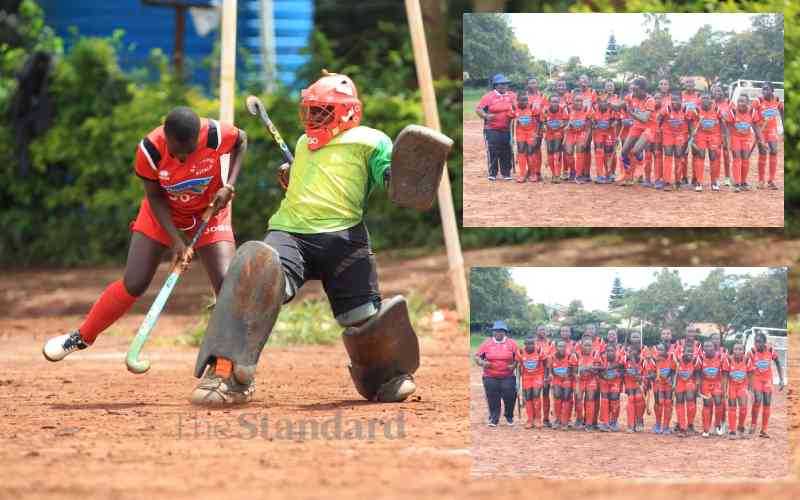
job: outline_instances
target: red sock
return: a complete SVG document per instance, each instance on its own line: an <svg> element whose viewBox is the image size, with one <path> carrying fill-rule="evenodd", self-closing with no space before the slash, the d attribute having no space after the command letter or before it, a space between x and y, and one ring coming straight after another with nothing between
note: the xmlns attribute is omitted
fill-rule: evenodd
<svg viewBox="0 0 800 500"><path fill-rule="evenodd" d="M676 402L676 409L677 417L680 429L684 431L687 429L686 414L686 405L685 401L683 402Z"/></svg>
<svg viewBox="0 0 800 500"><path fill-rule="evenodd" d="M605 161L604 151L601 149L595 151L594 155L595 157L595 164L596 176L605 176L606 174L605 169L605 165L604 161Z"/></svg>
<svg viewBox="0 0 800 500"><path fill-rule="evenodd" d="M661 404L655 401L654 405L654 409L656 422L656 426L660 428L661 427L662 417Z"/></svg>
<svg viewBox="0 0 800 500"><path fill-rule="evenodd" d="M740 179L741 183L747 183L748 175L749 175L750 159L740 159L741 165L741 175Z"/></svg>
<svg viewBox="0 0 800 500"><path fill-rule="evenodd" d="M766 165L767 161L767 154L763 154L763 155L759 153L758 158L758 182L764 182Z"/></svg>
<svg viewBox="0 0 800 500"><path fill-rule="evenodd" d="M600 406L600 420L602 423L607 425L609 422L609 400L605 397L601 397Z"/></svg>
<svg viewBox="0 0 800 500"><path fill-rule="evenodd" d="M636 422L636 404L635 396L630 396L627 400L626 411L627 409L627 428L632 429Z"/></svg>
<svg viewBox="0 0 800 500"><path fill-rule="evenodd" d="M654 159L654 154L650 151L645 151L645 165L644 167L645 178L648 183L651 179L652 164Z"/></svg>
<svg viewBox="0 0 800 500"><path fill-rule="evenodd" d="M724 409L725 409L723 405L715 405L714 412L714 425L716 429L721 426L723 422L724 414Z"/></svg>
<svg viewBox="0 0 800 500"><path fill-rule="evenodd" d="M519 182L523 182L527 175L527 155L521 152L517 154L517 158L519 169L519 175L517 181Z"/></svg>
<svg viewBox="0 0 800 500"><path fill-rule="evenodd" d="M691 400L687 402L687 422L689 426L693 426L696 418L696 401L693 397Z"/></svg>
<svg viewBox="0 0 800 500"><path fill-rule="evenodd" d="M527 418L527 422L529 425L533 423L534 412L533 401L531 400L526 400L525 403L526 412Z"/></svg>
<svg viewBox="0 0 800 500"><path fill-rule="evenodd" d="M739 422L738 429L740 430L744 430L745 428L747 413L747 405L741 405L739 409Z"/></svg>
<svg viewBox="0 0 800 500"><path fill-rule="evenodd" d="M736 428L736 418L737 414L735 406L728 406L727 412L728 428L728 432L735 432Z"/></svg>
<svg viewBox="0 0 800 500"><path fill-rule="evenodd" d="M702 184L704 177L704 169L705 167L704 162L704 158L698 157L693 156L692 160L693 166L693 172L694 178L696 182Z"/></svg>
<svg viewBox="0 0 800 500"><path fill-rule="evenodd" d="M550 399L549 395L542 395L542 401L543 419L546 423L550 421Z"/></svg>
<svg viewBox="0 0 800 500"><path fill-rule="evenodd" d="M125 288L122 280L117 280L107 287L95 303L79 328L81 337L87 344L92 344L98 335L126 313L138 298L129 294Z"/></svg>
<svg viewBox="0 0 800 500"><path fill-rule="evenodd" d="M580 401L580 397L576 402L575 409L576 421L583 421L584 419L584 410L585 406L581 400Z"/></svg>
<svg viewBox="0 0 800 500"><path fill-rule="evenodd" d="M710 168L711 182L712 184L717 182L719 178L720 170L720 159L718 155L716 159L710 161Z"/></svg>
<svg viewBox="0 0 800 500"><path fill-rule="evenodd" d="M669 155L664 158L663 163L663 169L662 174L664 182L671 185L674 181L673 180L676 175L676 173L674 169L675 165L675 157Z"/></svg>
<svg viewBox="0 0 800 500"><path fill-rule="evenodd" d="M534 424L538 426L541 421L541 398L535 398L533 402L533 406Z"/></svg>
<svg viewBox="0 0 800 500"><path fill-rule="evenodd" d="M556 398L553 403L554 403L554 419L555 423L560 423L560 419L562 415L562 402L560 399Z"/></svg>
<svg viewBox="0 0 800 500"><path fill-rule="evenodd" d="M541 166L542 160L541 151L537 151L534 155L529 158L532 159L533 168L533 172L536 176L541 175Z"/></svg>
<svg viewBox="0 0 800 500"><path fill-rule="evenodd" d="M711 424L712 416L712 405L704 405L702 412L703 426L704 432L709 432Z"/></svg>
<svg viewBox="0 0 800 500"><path fill-rule="evenodd" d="M583 153L582 152L584 162L583 169L583 173L587 176L591 176L591 150L589 150Z"/></svg>
<svg viewBox="0 0 800 500"><path fill-rule="evenodd" d="M618 421L621 407L619 399L610 401L611 421L616 424Z"/></svg>
<svg viewBox="0 0 800 500"><path fill-rule="evenodd" d="M734 157L732 161L733 165L733 176L735 184L742 184L742 158Z"/></svg>
<svg viewBox="0 0 800 500"><path fill-rule="evenodd" d="M553 177L557 177L560 176L560 167L559 162L557 158L557 155L553 153L548 153L548 164L551 170Z"/></svg>
<svg viewBox="0 0 800 500"><path fill-rule="evenodd" d="M636 416L638 421L642 421L645 413L645 402L642 394L637 394L635 397Z"/></svg>
<svg viewBox="0 0 800 500"><path fill-rule="evenodd" d="M591 425L596 422L595 407L595 400L589 400L584 403L585 409L585 425Z"/></svg>
<svg viewBox="0 0 800 500"><path fill-rule="evenodd" d="M601 411L600 412L601 403L599 395L598 398L593 401L594 405L593 406L593 415L592 424L596 426L598 423Z"/></svg>
<svg viewBox="0 0 800 500"><path fill-rule="evenodd" d="M565 163L564 164L564 172L574 176L575 162L574 155L565 153L564 158Z"/></svg>
<svg viewBox="0 0 800 500"><path fill-rule="evenodd" d="M765 405L763 405L763 415L762 422L761 431L766 433L767 431L769 419L771 411L771 406Z"/></svg>
<svg viewBox="0 0 800 500"><path fill-rule="evenodd" d="M655 154L655 180L663 180L663 152L660 148Z"/></svg>
<svg viewBox="0 0 800 500"><path fill-rule="evenodd" d="M760 403L756 402L754 402L752 406L751 419L751 426L754 430L756 428L758 420L758 417L761 407Z"/></svg>
<svg viewBox="0 0 800 500"><path fill-rule="evenodd" d="M770 155L769 158L769 181L774 183L776 174L777 168L777 155Z"/></svg>
<svg viewBox="0 0 800 500"><path fill-rule="evenodd" d="M684 157L683 156L678 158L678 163L680 170L680 177L675 178L681 180L688 177L688 156Z"/></svg>
<svg viewBox="0 0 800 500"><path fill-rule="evenodd" d="M562 425L570 423L571 418L573 401L571 397L569 400L562 402Z"/></svg>
<svg viewBox="0 0 800 500"><path fill-rule="evenodd" d="M669 428L671 420L673 405L673 403L671 399L664 402L662 406L663 415L662 418L662 428Z"/></svg>

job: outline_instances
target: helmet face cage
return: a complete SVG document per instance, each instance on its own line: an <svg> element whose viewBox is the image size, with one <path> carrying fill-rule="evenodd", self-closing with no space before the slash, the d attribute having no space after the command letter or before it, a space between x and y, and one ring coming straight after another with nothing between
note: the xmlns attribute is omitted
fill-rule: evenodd
<svg viewBox="0 0 800 500"><path fill-rule="evenodd" d="M331 124L335 118L335 108L333 105L317 104L307 104L301 104L300 114L302 121L309 130L319 129L327 126Z"/></svg>

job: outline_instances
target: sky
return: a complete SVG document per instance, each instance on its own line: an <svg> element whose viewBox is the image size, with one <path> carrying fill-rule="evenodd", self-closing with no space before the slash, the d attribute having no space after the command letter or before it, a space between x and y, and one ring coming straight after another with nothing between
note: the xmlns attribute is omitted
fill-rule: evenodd
<svg viewBox="0 0 800 500"><path fill-rule="evenodd" d="M572 56L579 56L583 65L605 65L605 51L610 33L614 32L618 45L637 45L645 39L644 16L640 14L511 14L511 24L517 39L528 45L531 54L538 59L566 62ZM689 40L699 28L706 24L710 24L714 30L743 32L750 28L750 14L744 13L704 14L667 14L671 22L669 26L674 41L684 42Z"/></svg>
<svg viewBox="0 0 800 500"><path fill-rule="evenodd" d="M653 281L653 273L660 271L661 267L518 267L510 269L513 279L526 288L528 297L536 303L568 305L572 300L581 300L586 310L607 310L609 296L615 276L619 276L623 287L630 289L644 288ZM699 284L714 268L710 267L677 267L669 269L677 269L685 287ZM727 267L726 272L732 274L740 274L759 275L767 271L767 267Z"/></svg>

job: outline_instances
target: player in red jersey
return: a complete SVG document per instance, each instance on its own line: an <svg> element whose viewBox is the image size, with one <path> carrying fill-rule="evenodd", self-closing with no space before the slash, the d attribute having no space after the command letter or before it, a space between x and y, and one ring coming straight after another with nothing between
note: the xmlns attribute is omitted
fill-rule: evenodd
<svg viewBox="0 0 800 500"><path fill-rule="evenodd" d="M535 336L530 335L525 339L524 348L518 355L522 386L527 418L526 429L535 428L540 425L541 417L541 393L544 381L545 366L550 353L541 346L537 347Z"/></svg>
<svg viewBox="0 0 800 500"><path fill-rule="evenodd" d="M573 94L569 91L565 80L558 80L555 84L555 93L559 98L560 106L567 111L572 106L573 100ZM559 157L561 161L561 176L562 180L574 180L574 165L567 164L567 159L562 141L562 145Z"/></svg>
<svg viewBox="0 0 800 500"><path fill-rule="evenodd" d="M729 438L736 439L738 430L740 437L744 437L745 429L745 423L748 407L748 393L752 392L753 384L752 364L749 358L745 356L744 347L740 342L733 345L733 355L725 359L723 366L728 378L728 389L727 393L728 405L727 415L728 419ZM739 418L737 427L736 413L737 405L739 409Z"/></svg>
<svg viewBox="0 0 800 500"><path fill-rule="evenodd" d="M655 356L653 360L655 366L650 379L653 383L655 402L656 423L653 432L657 434L671 434L670 423L673 407L673 396L675 372L675 366L674 359L668 351L668 347L663 343L656 345Z"/></svg>
<svg viewBox="0 0 800 500"><path fill-rule="evenodd" d="M750 434L755 434L759 411L763 412L760 437L769 438L767 431L771 408L773 381L771 362L775 364L779 377L779 388L782 392L785 385L783 371L777 354L771 345L767 345L766 335L762 332L758 332L755 337L754 346L749 354L749 358L753 371L753 390L754 400L752 408Z"/></svg>
<svg viewBox="0 0 800 500"><path fill-rule="evenodd" d="M615 149L617 119L616 114L612 109L606 96L599 96L596 105L591 114L591 127L593 131L593 138L595 153L595 182L599 184L604 184L608 181L608 177L613 171L613 161Z"/></svg>
<svg viewBox="0 0 800 500"><path fill-rule="evenodd" d="M526 182L531 175L536 182L540 177L540 165L536 160L541 161L540 149L536 149L534 144L541 141L541 116L540 111L534 110L526 94L520 94L517 99L517 107L515 111L516 126L515 131L517 146L517 160L519 167L518 183Z"/></svg>
<svg viewBox="0 0 800 500"><path fill-rule="evenodd" d="M597 101L597 93L591 88L589 78L585 73L579 76L578 87L573 93L573 108L581 108L587 115L591 113ZM587 138L586 147L586 153L582 155L576 155L576 169L583 173L583 175L577 174L576 179L586 182L591 182L590 170L591 162L591 147L592 135L591 132Z"/></svg>
<svg viewBox="0 0 800 500"><path fill-rule="evenodd" d="M533 164L536 175L534 182L542 182L543 178L541 173L542 159L542 152L541 154L543 135L542 112L547 105L547 97L539 90L537 78L531 78L528 82L526 92L528 96L528 101L531 108L540 125L540 127L528 147L529 158L533 156Z"/></svg>
<svg viewBox="0 0 800 500"><path fill-rule="evenodd" d="M568 352L567 342L563 339L556 341L556 348L549 358L547 364L546 369L551 379L551 385L554 395L555 419L553 428L558 429L566 430L570 428L570 420L571 416L573 399L574 377L575 368L577 364L577 357Z"/></svg>
<svg viewBox="0 0 800 500"><path fill-rule="evenodd" d="M544 427L551 427L550 414L550 379L546 372L545 374L541 396L541 403ZM553 353L554 347L552 343L548 338L548 333L546 327L543 325L537 325L536 338L535 344L537 348L544 352L548 356Z"/></svg>
<svg viewBox="0 0 800 500"><path fill-rule="evenodd" d="M561 168L563 164L561 155L563 147L563 142L566 128L569 122L569 115L565 107L562 106L559 96L552 94L549 98L549 103L542 113L542 121L545 126L545 137L548 159L548 164L550 168L552 177L551 178L552 183L556 184L560 182L561 174Z"/></svg>
<svg viewBox="0 0 800 500"><path fill-rule="evenodd" d="M623 117L621 112L624 102L616 92L615 85L612 81L607 81L604 86L604 90L602 97L607 101L612 112L612 116L616 123L612 130L613 148L612 157L607 175L607 182L614 182L617 163L617 157L616 153L617 145L617 141L622 128L621 118Z"/></svg>
<svg viewBox="0 0 800 500"><path fill-rule="evenodd" d="M653 141L648 144L645 150L645 166L644 170L645 178L643 185L645 187L655 187L658 189L663 189L662 171L663 163L663 154L662 145L663 139L662 134L661 121L659 115L664 105L664 100L663 95L659 90L652 95L655 103L656 124L654 128Z"/></svg>
<svg viewBox="0 0 800 500"><path fill-rule="evenodd" d="M547 97L540 91L538 79L534 78L530 78L527 83L526 92L528 96L529 101L534 109L542 110L546 105L548 101Z"/></svg>
<svg viewBox="0 0 800 500"><path fill-rule="evenodd" d="M598 384L600 392L600 419L599 430L606 432L612 431L615 432L619 431L617 421L620 410L620 395L622 388L622 380L624 372L624 354L618 356L619 352L617 346L608 344L601 358L602 363L598 378Z"/></svg>
<svg viewBox="0 0 800 500"><path fill-rule="evenodd" d="M566 344L567 353L571 354L576 351L576 342L572 340L572 330L570 326L562 326L559 331L560 340L563 340Z"/></svg>
<svg viewBox="0 0 800 500"><path fill-rule="evenodd" d="M767 185L770 189L779 189L775 183L775 177L777 169L777 160L779 136L777 125L777 118L779 114L782 123L784 119L784 103L774 94L774 90L771 84L767 82L762 85L762 93L763 97L757 101L755 108L763 120L762 135L766 143L765 145L759 144L758 168L759 172L759 188L764 188L764 179L767 157L769 157L769 181Z"/></svg>
<svg viewBox="0 0 800 500"><path fill-rule="evenodd" d="M696 415L696 406L697 390L700 385L700 373L698 367L698 362L693 341L686 344L686 349L682 350L678 349L673 355L676 373L675 384L676 411L679 428L678 436L683 437L695 433L694 422Z"/></svg>
<svg viewBox="0 0 800 500"><path fill-rule="evenodd" d="M565 155L567 165L574 165L575 175L575 182L579 184L583 183L585 178L589 176L589 172L583 172L586 165L586 159L590 153L589 144L591 140L592 125L590 120L591 112L591 108L586 108L581 104L586 101L575 98L572 105L569 109L569 126L567 129L565 143Z"/></svg>
<svg viewBox="0 0 800 500"><path fill-rule="evenodd" d="M727 118L732 108L731 103L724 94L722 88L718 83L711 87L711 93L715 104L718 109L723 120L727 123ZM724 168L724 185L730 187L731 185L731 152L730 148L729 135L723 135L722 160Z"/></svg>
<svg viewBox="0 0 800 500"><path fill-rule="evenodd" d="M709 94L705 93L701 97L701 103L696 113L697 125L694 130L694 141L692 145L693 155L693 163L695 182L695 191L699 192L703 191L703 186L705 167L705 157L708 156L710 166L711 190L719 191L718 179L720 171L720 159L723 141L723 137L727 135L727 128L720 113Z"/></svg>
<svg viewBox="0 0 800 500"><path fill-rule="evenodd" d="M703 342L703 354L698 359L698 367L700 371L701 379L700 394L703 400L703 437L709 437L712 423L712 411L714 418L714 427L720 429L723 416L722 398L726 390L726 379L723 375L722 366L722 356L716 350L711 340Z"/></svg>
<svg viewBox="0 0 800 500"><path fill-rule="evenodd" d="M627 432L641 432L644 428L644 422L643 418L645 409L645 404L643 396L643 387L645 383L645 361L642 357L641 352L641 345L637 343L629 345L625 358L623 383L627 399Z"/></svg>
<svg viewBox="0 0 800 500"><path fill-rule="evenodd" d="M219 292L226 270L236 251L229 206L234 194L234 187L247 148L246 133L231 125L200 117L190 108L178 107L170 111L163 125L153 130L140 142L136 151L135 172L142 179L146 195L141 203L137 217L131 226L132 233L124 277L112 283L97 300L78 329L50 339L42 351L49 361L59 361L72 352L91 346L98 335L125 314L147 289L166 250L171 248L176 258L186 266L194 255L185 242L193 237L205 209L213 205L215 214L194 247L207 271L215 295ZM222 177L219 157L231 152L230 174L227 180Z"/></svg>
<svg viewBox="0 0 800 500"><path fill-rule="evenodd" d="M762 144L764 140L759 126L762 122L761 115L751 108L749 97L745 94L741 94L737 100L736 107L732 108L727 117L727 121L730 132L730 143L733 160L734 192L740 192L750 188L747 182L754 135L756 144Z"/></svg>
<svg viewBox="0 0 800 500"><path fill-rule="evenodd" d="M683 110L680 94L676 93L671 96L669 103L662 107L661 114L662 126L663 148L665 158L663 174L664 178L664 191L672 190L674 179L674 186L677 190L682 185L681 181L687 177L688 147L690 116Z"/></svg>
<svg viewBox="0 0 800 500"><path fill-rule="evenodd" d="M597 375L602 363L592 346L591 337L583 336L577 356L576 392L576 427L583 426L586 431L591 431L596 411L596 403L599 393Z"/></svg>
<svg viewBox="0 0 800 500"><path fill-rule="evenodd" d="M657 126L657 117L655 100L646 94L647 82L645 78L640 77L633 80L631 88L633 94L627 99L626 109L634 120L632 125L623 145L621 155L627 171L622 173L627 180L626 185L632 185L641 172L643 159L643 152L648 145L655 141L655 133ZM630 155L634 158L632 162Z"/></svg>
<svg viewBox="0 0 800 500"><path fill-rule="evenodd" d="M687 79L684 83L685 90L681 94L681 98L685 110L689 112L696 112L700 105L701 98L701 94L695 87L695 81L692 79Z"/></svg>
<svg viewBox="0 0 800 500"><path fill-rule="evenodd" d="M727 362L729 356L726 348L721 344L721 335L717 332L710 334L709 339L714 346L715 351L722 361L723 365ZM716 428L716 433L721 436L724 435L724 430L722 427L726 425L725 416L728 410L727 397L726 393L723 393L722 404L723 420L720 426Z"/></svg>

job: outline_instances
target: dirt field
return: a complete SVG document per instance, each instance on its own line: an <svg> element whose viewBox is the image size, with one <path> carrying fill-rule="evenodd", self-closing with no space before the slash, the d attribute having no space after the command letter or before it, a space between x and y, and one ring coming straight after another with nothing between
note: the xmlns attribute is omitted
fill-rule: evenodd
<svg viewBox="0 0 800 500"><path fill-rule="evenodd" d="M62 271L0 272L0 362L6 368L0 378L0 498L207 498L265 496L272 498L421 498L506 498L530 494L532 485L541 498L633 498L646 494L652 499L677 498L704 493L722 498L769 495L784 499L793 490L800 492L798 481L701 483L536 480L525 479L469 480L470 458L468 344L451 327L433 332L422 339L423 364L418 372L419 398L399 405L376 406L362 402L353 389L345 367L346 355L342 347L267 348L260 363L255 403L241 410L195 411L186 400L196 381L191 375L196 351L169 341L195 322L209 289L200 266L194 266L184 276L145 351L154 364L148 375L130 376L123 366L123 352L157 290L155 285L127 317L90 349L59 364L46 363L39 352L44 339L75 326L102 288L120 274L117 267ZM466 252L466 265L791 265L800 253L800 242L786 242L777 236L698 242L663 237L631 241L615 237L569 240ZM453 308L444 252L412 260L378 257L383 290L388 295L412 286L438 306ZM287 417L296 425L305 419L323 424L340 415L346 431L358 420L366 427L370 418L381 418L375 440L293 440L277 433ZM789 395L791 473L798 471L796 381L800 379L794 364ZM266 417L269 428L250 439L251 428L239 425L240 416L249 425ZM393 437L401 411L405 439L387 439L381 432L388 425ZM164 265L153 283L162 283L167 270ZM318 286L305 289L308 295L319 294Z"/></svg>
<svg viewBox="0 0 800 500"><path fill-rule="evenodd" d="M623 188L609 185L563 183L556 185L548 183L531 183L519 184L500 180L493 182L487 180L485 145L483 141L481 121L471 120L464 123L464 183L463 219L465 227L537 227L542 226L575 227L778 227L784 226L783 151L779 153L777 180L780 190L764 190L751 192L735 193L726 188L719 192L712 192L707 188L702 194L693 191L663 192L637 186ZM748 182L754 185L757 181L757 154L753 153ZM543 175L549 180L551 171L543 166ZM706 171L706 184L710 177Z"/></svg>
<svg viewBox="0 0 800 500"><path fill-rule="evenodd" d="M518 476L533 475L551 478L643 478L665 480L748 478L781 478L789 475L786 403L785 393L776 392L770 421L771 440L753 439L731 441L726 438L703 439L699 436L687 439L643 433L631 435L626 433L587 433L583 431L526 430L522 425L525 417L519 417L513 428L502 424L496 428L486 427L488 412L481 380L481 370L473 365L470 378L471 385L470 420L472 435L471 449L473 461L472 476L478 478L485 476ZM625 402L624 396L619 424L622 429L626 429ZM648 430L654 425L654 415L645 415L645 423ZM702 419L699 405L695 425L697 429L702 429ZM799 362L792 360L796 369Z"/></svg>

